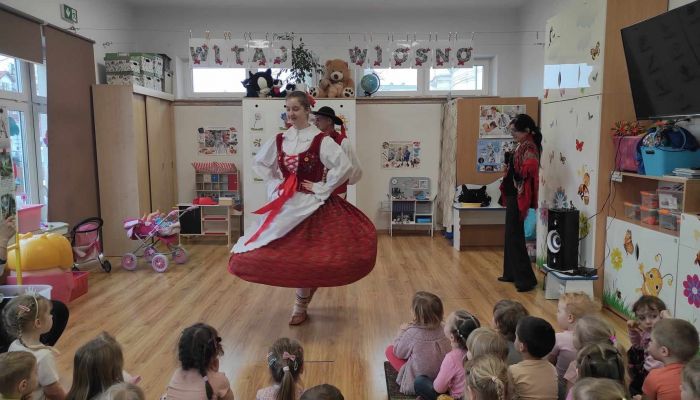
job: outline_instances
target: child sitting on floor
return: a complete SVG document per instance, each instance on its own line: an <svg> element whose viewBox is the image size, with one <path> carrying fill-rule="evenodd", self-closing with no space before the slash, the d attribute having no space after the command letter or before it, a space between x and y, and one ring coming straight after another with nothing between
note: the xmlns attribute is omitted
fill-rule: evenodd
<svg viewBox="0 0 700 400"><path fill-rule="evenodd" d="M605 378L614 380L624 387L625 383L625 368L623 358L618 349L608 344L600 343L598 344L591 344L583 347L578 353L575 361L578 379L589 378ZM573 400L573 395L572 390L566 395L566 400Z"/></svg>
<svg viewBox="0 0 700 400"><path fill-rule="evenodd" d="M656 323L663 318L672 318L664 302L659 298L655 296L643 295L633 305L632 310L635 315L635 319L627 321L628 330L631 346L628 352L628 367L631 380L630 385L630 391L633 396L642 393L642 385L650 370L655 368L659 368L664 365L658 360L654 360L648 353L648 346L651 339L651 332Z"/></svg>
<svg viewBox="0 0 700 400"><path fill-rule="evenodd" d="M447 393L454 398L460 398L465 391L465 378L464 363L467 351L466 340L474 330L480 327L480 323L476 317L463 309L449 314L444 327L444 335L449 338L452 350L444 357L437 376L434 381L424 375L418 376L415 381L415 393L424 400L436 400L439 395Z"/></svg>
<svg viewBox="0 0 700 400"><path fill-rule="evenodd" d="M700 343L697 330L690 322L679 319L666 318L657 322L652 331L648 351L651 356L663 363L663 367L652 369L647 376L642 387L644 399L653 400L664 400L679 399L681 395L681 376L683 367L697 354Z"/></svg>
<svg viewBox="0 0 700 400"><path fill-rule="evenodd" d="M573 389L573 400L624 400L628 399L624 387L617 381L609 379L597 378L586 378L577 382Z"/></svg>
<svg viewBox="0 0 700 400"><path fill-rule="evenodd" d="M558 396L558 382L556 369L548 360L544 359L551 351L555 342L555 333L553 328L546 320L536 317L528 316L521 319L517 326L515 346L522 355L523 361L509 367L509 371L512 377L514 385L514 392L517 398L556 400Z"/></svg>
<svg viewBox="0 0 700 400"><path fill-rule="evenodd" d="M564 375L570 364L576 357L576 350L573 345L573 331L576 320L588 314L591 314L597 311L597 306L585 292L569 292L561 295L558 302L557 315L557 322L559 326L563 331L556 333L556 342L552 351L548 356L548 360L556 366L559 379L559 394L561 399L566 391L566 382L564 379Z"/></svg>
<svg viewBox="0 0 700 400"><path fill-rule="evenodd" d="M507 366L503 360L492 355L482 355L472 360L467 379L467 387L468 399L473 400L506 400L511 398L511 388L509 375Z"/></svg>
<svg viewBox="0 0 700 400"><path fill-rule="evenodd" d="M323 384L311 388L304 392L300 399L301 400L344 400L344 396L342 394L339 389L332 385L328 384Z"/></svg>
<svg viewBox="0 0 700 400"><path fill-rule="evenodd" d="M681 394L681 400L700 400L700 356L696 356L683 367Z"/></svg>
<svg viewBox="0 0 700 400"><path fill-rule="evenodd" d="M467 356L468 360L473 360L483 355L493 355L505 362L507 361L509 349L507 340L498 332L488 327L482 327L473 331L469 336L467 340Z"/></svg>
<svg viewBox="0 0 700 400"><path fill-rule="evenodd" d="M450 342L444 333L441 325L443 318L443 304L439 297L431 293L419 291L413 296L412 307L413 319L411 323L403 324L393 344L386 349L385 354L392 366L398 371L397 384L399 384L401 393L412 395L415 394L414 385L416 377L424 375L431 379L436 378L445 355L450 351Z"/></svg>
<svg viewBox="0 0 700 400"><path fill-rule="evenodd" d="M122 382L113 385L106 390L99 398L99 400L145 400L145 394L142 389L138 386L132 383Z"/></svg>
<svg viewBox="0 0 700 400"><path fill-rule="evenodd" d="M518 352L514 345L516 329L517 325L521 318L529 315L524 306L519 302L507 299L499 300L494 306L493 311L493 327L502 334L507 341L509 350L507 360L507 365L512 365L523 360L519 351Z"/></svg>
<svg viewBox="0 0 700 400"><path fill-rule="evenodd" d="M618 342L614 331L607 322L597 315L586 315L578 320L574 328L574 347L578 353L585 345L596 344L607 344L612 345L617 349L620 354L625 354L625 350ZM576 369L576 362L572 361L564 376L567 385L565 389L569 390L576 383L578 376Z"/></svg>
<svg viewBox="0 0 700 400"><path fill-rule="evenodd" d="M267 360L272 379L275 383L271 386L259 390L256 395L256 400L296 400L300 398L304 392L303 384L300 377L303 372L304 366L304 353L301 344L295 340L286 338L280 338L273 344L268 353Z"/></svg>
<svg viewBox="0 0 700 400"><path fill-rule="evenodd" d="M166 396L167 400L177 400L206 399L213 400L217 399L234 400L229 381L223 372L219 372L219 359L224 353L220 338L216 329L206 324L198 323L187 328L182 332L178 345L178 356L181 366L174 372L168 385Z"/></svg>
<svg viewBox="0 0 700 400"><path fill-rule="evenodd" d="M54 349L41 343L40 336L50 331L53 324L53 318L51 314L52 302L40 295L30 294L16 296L5 307L3 311L4 320L7 331L16 338L9 347L9 351L26 351L32 353L37 360L38 388L32 393L32 400L62 400L66 399L66 394L59 380L59 375L55 364Z"/></svg>
<svg viewBox="0 0 700 400"><path fill-rule="evenodd" d="M37 364L36 359L32 353L24 351L14 351L0 354L0 399L29 399L32 393L37 389L38 383Z"/></svg>

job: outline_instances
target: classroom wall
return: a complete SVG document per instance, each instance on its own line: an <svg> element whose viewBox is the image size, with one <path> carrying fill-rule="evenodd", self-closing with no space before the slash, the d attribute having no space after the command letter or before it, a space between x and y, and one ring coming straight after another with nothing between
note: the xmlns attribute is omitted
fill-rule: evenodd
<svg viewBox="0 0 700 400"><path fill-rule="evenodd" d="M168 7L164 8L139 7L135 19L137 43L138 50L164 52L173 57L188 57L188 47L189 29L195 37L203 37L203 30L211 30L214 37L222 37L223 30L232 30L235 36L241 37L241 32L282 32L286 31L321 32L339 32L339 34L315 35L299 34L309 46L323 47L328 57L345 57L343 46L347 41L347 32L358 32L352 39L363 40L362 32L395 32L394 39L405 38L406 32L439 32L439 39L447 39L448 32L497 31L512 32L517 24L517 11L509 9L492 10L474 9L468 12L462 7L460 12L441 10L425 15L407 10L396 9L390 13L366 11L361 13L356 11L339 12L318 9L290 10L277 10L273 17L257 8L237 7L233 9ZM503 34L484 34L475 36L475 57L495 57L494 67L497 72L496 85L491 93L503 96L518 96L520 73L519 59L521 43L530 41L530 38L516 33ZM387 38L378 34L374 38Z"/></svg>
<svg viewBox="0 0 700 400"><path fill-rule="evenodd" d="M239 153L232 157L228 156L206 156L198 154L197 127L235 127L240 133L244 131L241 123L242 117L242 106L175 106L174 110L176 142L176 153L178 188L178 202L191 202L195 196L195 171L191 164L196 161L207 162L219 161L224 162L234 162L238 168L242 165L242 143L239 135Z"/></svg>
<svg viewBox="0 0 700 400"><path fill-rule="evenodd" d="M357 206L373 220L378 229L388 229L388 213L380 211L381 202L387 200L389 178L396 176L430 176L434 191L436 187L439 168L439 151L441 131L441 104L357 104L357 154L363 170L363 177L357 187ZM176 149L179 202L190 202L194 196L194 170L190 164L195 161L233 161L238 167L242 161L242 153L233 157L219 156L202 156L197 154L196 129L201 126L235 126L241 131L242 106L198 106L180 105L175 107ZM416 169L381 169L380 153L382 141L421 140L422 166Z"/></svg>
<svg viewBox="0 0 700 400"><path fill-rule="evenodd" d="M669 0L669 10L688 4L696 0Z"/></svg>
<svg viewBox="0 0 700 400"><path fill-rule="evenodd" d="M134 51L135 40L131 27L134 11L133 7L121 1L99 0L71 0L69 5L77 10L79 23L75 26L79 28L76 33L95 41L94 50L98 82L104 82L104 69L102 61L106 52ZM62 0L2 0L2 3L38 18L65 29L72 25L61 19L60 11L60 5L66 2ZM112 42L111 45L103 46L104 42Z"/></svg>

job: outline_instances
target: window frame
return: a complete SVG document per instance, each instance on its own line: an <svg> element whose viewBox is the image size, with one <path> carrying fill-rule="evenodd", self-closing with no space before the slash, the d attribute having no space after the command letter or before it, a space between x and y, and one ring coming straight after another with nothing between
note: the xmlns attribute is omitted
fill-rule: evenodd
<svg viewBox="0 0 700 400"><path fill-rule="evenodd" d="M417 97L423 95L421 86L424 79L425 70L423 69L410 68L410 70L417 70L417 90L413 91L413 90L400 91L396 90L382 91L380 90L370 96L375 97ZM365 74L365 70L373 71L375 68L355 68L356 98L360 98L365 97L361 90L360 81ZM381 68L384 69L392 69L390 68ZM381 88L381 81L380 86Z"/></svg>
<svg viewBox="0 0 700 400"><path fill-rule="evenodd" d="M26 73L28 68L26 68L26 62L21 59L9 56L3 54L4 57L14 58L16 60L20 62L15 65L18 65L19 72L18 75L21 84L19 92L8 91L0 89L0 99L15 100L13 101L24 102L29 100L30 96L28 96L30 88Z"/></svg>
<svg viewBox="0 0 700 400"><path fill-rule="evenodd" d="M242 92L195 92L193 85L193 73L194 68L190 65L188 61L186 61L186 69L187 73L185 74L186 94L188 98L204 99L208 98L225 99L241 99L245 97L246 93L245 88L243 88ZM250 69L244 68L239 69L245 69L244 76L247 76L247 71Z"/></svg>
<svg viewBox="0 0 700 400"><path fill-rule="evenodd" d="M492 58L482 58L478 59L474 59L473 66L483 66L482 90L430 90L430 70L426 69L425 74L424 89L426 95L445 95L468 96L488 96L490 93L491 70Z"/></svg>

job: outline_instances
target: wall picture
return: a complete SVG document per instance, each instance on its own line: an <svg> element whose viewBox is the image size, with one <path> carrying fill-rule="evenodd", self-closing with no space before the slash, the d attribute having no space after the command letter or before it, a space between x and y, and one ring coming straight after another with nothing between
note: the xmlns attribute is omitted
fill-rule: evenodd
<svg viewBox="0 0 700 400"><path fill-rule="evenodd" d="M504 139L486 140L482 139L477 141L477 163L476 167L478 172L500 172L505 171L505 155L508 151L512 153L515 150L516 144L512 139Z"/></svg>
<svg viewBox="0 0 700 400"><path fill-rule="evenodd" d="M238 138L237 129L233 127L227 128L208 128L200 127L197 132L199 151L198 149L199 154L206 155L235 155L238 151Z"/></svg>
<svg viewBox="0 0 700 400"><path fill-rule="evenodd" d="M387 169L412 168L416 168L420 166L421 158L421 145L420 141L394 141L390 142L382 142L381 155L382 168Z"/></svg>
<svg viewBox="0 0 700 400"><path fill-rule="evenodd" d="M479 132L479 138L510 138L511 134L508 130L508 125L515 116L522 113L526 113L526 105L480 105Z"/></svg>

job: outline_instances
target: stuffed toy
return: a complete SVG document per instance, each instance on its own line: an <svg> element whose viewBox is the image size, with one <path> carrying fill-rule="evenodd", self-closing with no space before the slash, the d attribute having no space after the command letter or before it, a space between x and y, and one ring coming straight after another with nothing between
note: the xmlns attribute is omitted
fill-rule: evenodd
<svg viewBox="0 0 700 400"><path fill-rule="evenodd" d="M324 76L320 81L317 90L317 97L323 98L326 97L330 98L345 97L354 97L354 89L355 85L353 79L351 79L351 73L347 62L339 59L326 60Z"/></svg>
<svg viewBox="0 0 700 400"><path fill-rule="evenodd" d="M267 71L254 73L248 71L249 77L241 82L246 89L246 97L269 97L272 95L273 87L273 81L271 69L265 70Z"/></svg>

